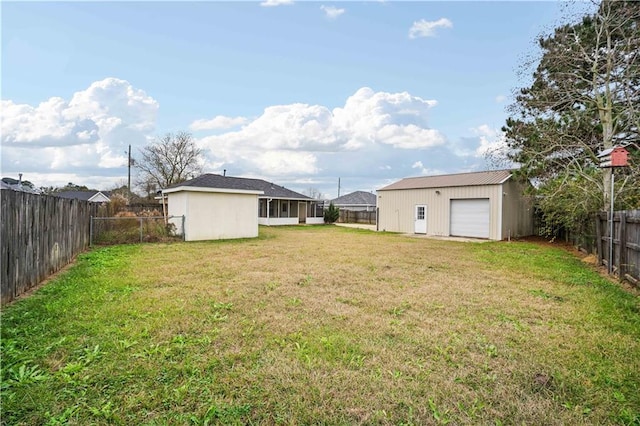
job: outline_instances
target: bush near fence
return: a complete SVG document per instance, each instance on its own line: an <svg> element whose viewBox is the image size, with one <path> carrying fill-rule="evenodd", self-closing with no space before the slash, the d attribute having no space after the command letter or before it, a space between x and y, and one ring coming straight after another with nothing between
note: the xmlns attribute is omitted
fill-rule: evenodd
<svg viewBox="0 0 640 426"><path fill-rule="evenodd" d="M77 254L88 248L90 240L89 226L91 216L98 214L99 206L86 201L66 199L48 195L39 195L3 189L0 193L1 200L0 207L0 274L1 304L8 303L37 285L43 280L72 261Z"/></svg>
<svg viewBox="0 0 640 426"><path fill-rule="evenodd" d="M179 229L172 223L166 223L164 218L159 210L143 210L137 214L129 211L121 211L112 217L101 217L93 218L91 227L92 239L91 244L97 244L108 245L147 242L158 242L181 241L183 238L183 230Z"/></svg>

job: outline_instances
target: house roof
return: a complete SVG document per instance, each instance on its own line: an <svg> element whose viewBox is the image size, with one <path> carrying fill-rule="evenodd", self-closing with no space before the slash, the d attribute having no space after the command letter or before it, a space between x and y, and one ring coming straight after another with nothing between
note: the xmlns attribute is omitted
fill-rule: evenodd
<svg viewBox="0 0 640 426"><path fill-rule="evenodd" d="M369 205L376 206L376 195L372 193L363 191L354 191L356 192L349 193L334 199L331 202L335 205Z"/></svg>
<svg viewBox="0 0 640 426"><path fill-rule="evenodd" d="M109 201L109 192L107 191L101 192L103 191L61 191L63 192L54 193L53 195L63 198L72 199L76 199L86 201L92 201L95 197L101 195Z"/></svg>
<svg viewBox="0 0 640 426"><path fill-rule="evenodd" d="M20 192L24 192L34 194L40 194L40 191L21 184L14 184L8 183L4 181L0 181L0 190L11 190Z"/></svg>
<svg viewBox="0 0 640 426"><path fill-rule="evenodd" d="M172 185L166 189L183 187L223 189L247 191L263 191L261 198L301 199L306 200L311 200L311 198L273 183L259 179L225 176L207 173L187 181Z"/></svg>
<svg viewBox="0 0 640 426"><path fill-rule="evenodd" d="M42 192L39 190L31 187L20 180L17 180L9 177L5 177L0 180L0 189L5 190L11 190L20 192L24 192L34 194L39 194Z"/></svg>
<svg viewBox="0 0 640 426"><path fill-rule="evenodd" d="M497 170L495 171L489 171L466 173L443 175L406 178L380 189L377 191L394 190L433 188L468 186L493 185L502 184L512 176L512 170Z"/></svg>

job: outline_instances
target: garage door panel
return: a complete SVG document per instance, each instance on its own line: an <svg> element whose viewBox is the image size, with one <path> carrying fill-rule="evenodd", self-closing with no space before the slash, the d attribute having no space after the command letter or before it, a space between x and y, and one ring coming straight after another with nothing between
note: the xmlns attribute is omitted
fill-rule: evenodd
<svg viewBox="0 0 640 426"><path fill-rule="evenodd" d="M464 237L485 238L489 238L490 222L490 206L489 199L452 199L450 202L450 235Z"/></svg>

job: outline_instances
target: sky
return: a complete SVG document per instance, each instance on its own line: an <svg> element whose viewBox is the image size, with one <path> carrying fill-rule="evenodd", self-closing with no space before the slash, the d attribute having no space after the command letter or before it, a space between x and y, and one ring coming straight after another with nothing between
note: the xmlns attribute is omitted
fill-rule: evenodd
<svg viewBox="0 0 640 426"><path fill-rule="evenodd" d="M127 146L135 159L141 148L169 132L189 131L204 154L201 160L204 172L265 179L303 193L313 189L329 199L357 190L372 191L406 177L487 170L486 151L503 143L502 128L515 90L530 81L519 70L526 59L537 54L535 38L555 27L563 16L562 4L555 2L461 2L325 2L267 0L255 2L1 2L1 176L23 178L39 186L62 186L70 182L105 191L127 183Z"/></svg>

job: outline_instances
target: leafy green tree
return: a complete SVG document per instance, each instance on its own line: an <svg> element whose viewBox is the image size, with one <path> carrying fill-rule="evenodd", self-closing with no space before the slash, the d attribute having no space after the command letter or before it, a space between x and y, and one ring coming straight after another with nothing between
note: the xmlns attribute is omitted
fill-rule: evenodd
<svg viewBox="0 0 640 426"><path fill-rule="evenodd" d="M324 212L324 222L330 224L334 223L339 219L340 211L339 213L339 208L337 207L331 202L329 206Z"/></svg>
<svg viewBox="0 0 640 426"><path fill-rule="evenodd" d="M603 0L598 6L596 11L576 23L561 26L548 36L540 38L541 59L533 73L533 81L531 85L520 90L510 110L510 117L503 128L507 143L506 157L521 166L519 173L534 182L539 206L546 220L551 224L575 230L579 224L598 210L609 206L611 169L599 169L598 153L615 145L628 145L631 151L639 149L640 104L640 2ZM632 208L640 198L640 163L635 153L628 169L615 171L620 185L616 188L616 208Z"/></svg>

